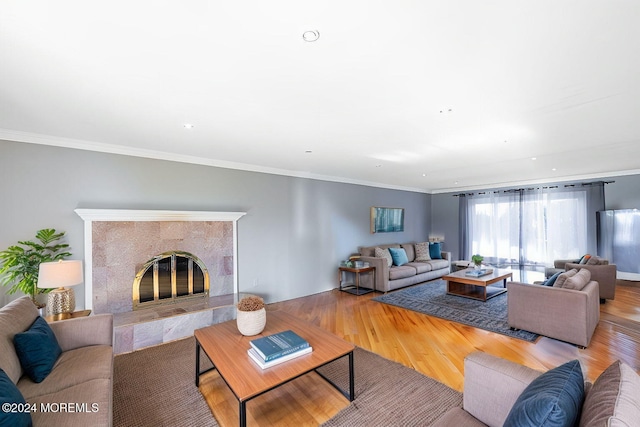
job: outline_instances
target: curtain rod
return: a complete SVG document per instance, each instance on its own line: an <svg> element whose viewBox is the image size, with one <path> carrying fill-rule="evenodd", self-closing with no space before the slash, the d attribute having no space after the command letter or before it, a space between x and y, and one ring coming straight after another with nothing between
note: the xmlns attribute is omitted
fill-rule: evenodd
<svg viewBox="0 0 640 427"><path fill-rule="evenodd" d="M559 185L551 185L553 186L533 187L512 189L504 190L484 191L476 193L461 193L452 195L455 197L461 197L472 196L476 194L483 195L488 193L492 193L496 194L502 192L504 193L515 192L529 191L543 189L556 189L560 187ZM563 187L566 188L580 186L584 187L589 186L596 184L606 184L615 183L615 181L595 181L593 182L589 182L573 184L564 184Z"/></svg>

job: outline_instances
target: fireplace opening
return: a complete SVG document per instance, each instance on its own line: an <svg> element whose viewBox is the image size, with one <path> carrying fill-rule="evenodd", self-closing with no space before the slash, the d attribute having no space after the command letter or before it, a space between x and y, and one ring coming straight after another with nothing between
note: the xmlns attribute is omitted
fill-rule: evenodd
<svg viewBox="0 0 640 427"><path fill-rule="evenodd" d="M177 251L172 251L160 254L147 261L138 272L135 277L133 285L133 308L136 309L154 305L173 303L183 299L199 297L209 297L209 273L203 262L196 256L187 252Z"/></svg>

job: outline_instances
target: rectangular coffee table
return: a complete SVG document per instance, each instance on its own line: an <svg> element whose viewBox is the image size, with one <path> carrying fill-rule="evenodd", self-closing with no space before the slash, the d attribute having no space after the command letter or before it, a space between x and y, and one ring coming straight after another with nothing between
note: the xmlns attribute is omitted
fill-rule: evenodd
<svg viewBox="0 0 640 427"><path fill-rule="evenodd" d="M447 280L447 294L454 295L485 301L488 299L501 294L507 291L506 286L507 279L512 279L512 272L509 270L503 270L494 268L492 273L478 277L467 276L465 273L474 269L471 268L462 270L443 276L443 280ZM501 281L503 282L503 288L488 286Z"/></svg>
<svg viewBox="0 0 640 427"><path fill-rule="evenodd" d="M349 389L347 393L317 370L317 373L342 393L350 402L355 399L354 368L354 361L353 357L354 345L320 328L281 311L267 311L267 325L261 334L250 337L241 336L234 320L199 329L194 331L196 342L196 361L195 384L199 386L200 375L215 368L239 402L239 423L242 427L246 426L246 403L250 400L342 357L348 356L349 364ZM290 329L309 342L313 350L312 352L275 366L263 370L252 361L247 353L251 340ZM213 364L213 368L200 371L200 352L201 348Z"/></svg>

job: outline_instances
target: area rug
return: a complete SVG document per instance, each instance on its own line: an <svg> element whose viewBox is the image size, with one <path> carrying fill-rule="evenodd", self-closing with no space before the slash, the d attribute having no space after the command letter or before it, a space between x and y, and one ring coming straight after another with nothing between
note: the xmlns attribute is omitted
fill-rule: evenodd
<svg viewBox="0 0 640 427"><path fill-rule="evenodd" d="M133 426L214 426L218 425L203 397L194 384L194 356L195 342L193 337L128 354L115 356L114 363L113 423L114 427ZM449 408L462 405L462 394L436 381L398 363L386 359L360 348L356 348L354 355L356 399L334 417L327 421L324 426L357 426L364 425L372 427L397 425L408 426L428 426L445 413ZM348 389L348 360L344 358L322 368L322 373L344 389Z"/></svg>
<svg viewBox="0 0 640 427"><path fill-rule="evenodd" d="M446 294L446 282L442 280L417 285L372 298L376 301L404 308L418 312L512 337L532 342L540 336L531 332L520 330L511 330L508 325L507 316L507 293L496 296L484 302L463 297Z"/></svg>

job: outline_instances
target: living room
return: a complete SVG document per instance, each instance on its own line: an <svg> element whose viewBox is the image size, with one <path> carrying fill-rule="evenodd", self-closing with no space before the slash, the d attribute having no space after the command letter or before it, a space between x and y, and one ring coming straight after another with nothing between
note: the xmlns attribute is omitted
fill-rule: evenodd
<svg viewBox="0 0 640 427"><path fill-rule="evenodd" d="M640 208L640 163L630 150L636 150L640 129L628 118L638 113L636 76L628 79L624 98L636 98L615 117L579 113L587 101L575 93L577 104L553 110L549 105L568 94L560 88L541 113L586 129L577 134L541 132L540 139L563 141L534 161L530 154L543 145L527 134L519 147L506 149L488 144L489 154L475 154L490 164L494 174L472 173L474 155L465 158L475 145L487 146L486 134L473 143L452 138L464 147L442 160L445 131L471 124L460 119L448 120L444 99L438 97L437 119L427 122L441 124L438 145L421 139L430 129L424 129L408 156L415 155L420 161L406 161L404 152L392 157L376 135L383 134L390 140L416 137L399 130L397 135L387 129L418 126L421 119L414 119L411 126L392 120L377 128L377 114L362 104L358 105L368 116L341 135L332 127L325 136L338 135L331 154L323 153L323 129L331 120L314 126L310 144L291 144L287 128L293 125L295 108L272 122L282 124L279 135L286 141L288 171L272 164L255 165L241 159L217 160L208 149L212 147L223 154L235 140L209 134L200 157L197 144L181 153L178 149L204 127L208 117L217 117L226 104L202 118L192 130L182 129L185 113L179 113L178 131L122 130L112 135L110 120L127 114L115 113L113 99L83 115L82 111L88 104L79 89L73 102L66 103L63 96L50 103L48 95L37 106L37 79L23 84L33 90L21 97L10 87L13 75L8 72L2 91L0 126L0 179L6 190L0 217L0 249L33 238L36 231L48 227L64 232L73 259L86 260L85 225L76 209L236 212L246 213L237 221L237 292L263 296L269 310L282 309L324 326L358 346L417 370L461 392L463 384L463 358L478 348L540 370L549 369L577 355L593 381L611 359L622 357L637 371L640 359L627 356L638 349L637 282L623 283L630 296L601 305L602 312L618 315L627 309L623 326L600 321L593 347L583 350L547 339L533 345L468 327L456 326L415 313L385 308L367 298L338 293L337 267L360 247L400 242L422 242L434 237L443 239L443 250L451 252L452 261L470 257L460 247L459 194L498 191L532 186L579 185L586 182L604 181L604 209L614 210ZM370 233L370 208L374 206L404 208L404 232ZM618 167L603 166L594 160L575 173L550 172L549 159L561 159L565 163L583 163L583 153L575 153L585 137L585 151L617 155ZM259 130L254 137L256 154L265 146L279 146L267 129L259 113L252 110L245 121L227 120L241 129L253 121ZM91 293L82 285L74 287L77 311L93 307ZM56 106L73 105L78 109L59 122L39 109L54 113ZM103 139L94 136L91 117L106 116ZM22 296L0 288L0 308ZM415 176L404 185L397 182L407 169ZM534 163L546 165L535 178L529 176ZM409 104L401 109L410 118L417 104ZM329 398L338 406L349 405L341 396ZM315 155L324 159L327 169L318 170ZM330 35L321 30L320 40L303 45L308 47L325 40ZM372 128L371 134L361 137L359 126ZM158 146L146 145L148 135L162 143ZM26 66L24 62L15 61L11 72ZM604 79L612 85L616 78L615 72ZM2 49L3 58L11 59L10 49ZM365 100L372 86L358 93ZM487 109L498 117L502 107ZM368 165L362 176L350 175L361 169ZM351 117L349 111L340 110L338 116ZM604 100L601 110L614 110ZM610 128L593 136L594 128ZM272 104L260 98L265 111ZM367 149L375 149L376 158L368 156ZM637 42L632 38L627 47L631 51ZM250 108L253 97L243 93ZM9 116L8 111L22 112L22 116ZM430 91L423 91L419 97L427 99ZM626 59L611 68L620 70ZM247 158L260 157L246 150ZM292 57L309 59L298 52ZM286 411L295 411L296 405L286 407ZM432 177L441 174L447 178L439 180ZM393 85L393 92L406 92ZM125 124L137 115L131 112ZM354 168L345 159L359 163ZM311 70L320 67L313 60Z"/></svg>

